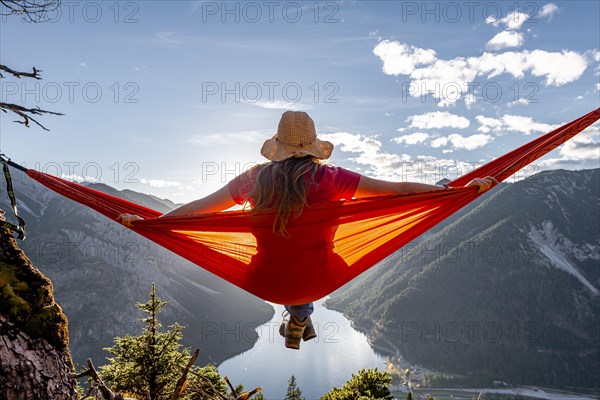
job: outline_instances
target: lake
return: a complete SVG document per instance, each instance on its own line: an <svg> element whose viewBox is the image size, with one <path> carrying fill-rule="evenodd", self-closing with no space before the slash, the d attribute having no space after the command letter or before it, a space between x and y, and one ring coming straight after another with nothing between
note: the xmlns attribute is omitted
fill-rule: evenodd
<svg viewBox="0 0 600 400"><path fill-rule="evenodd" d="M282 318L283 306L273 304L275 315L271 320L258 328L259 339L253 348L220 364L218 368L221 374L229 377L234 385L242 383L247 391L261 385L266 399L284 399L289 379L293 374L306 400L319 398L335 386L340 387L349 379L361 369L374 368L385 369L386 357L377 353L370 347L364 334L352 328L349 321L341 313L325 308L319 300L315 305L315 311L312 318L318 337L308 342L302 342L300 350L287 349L284 345L284 338L279 335L278 331Z"/></svg>

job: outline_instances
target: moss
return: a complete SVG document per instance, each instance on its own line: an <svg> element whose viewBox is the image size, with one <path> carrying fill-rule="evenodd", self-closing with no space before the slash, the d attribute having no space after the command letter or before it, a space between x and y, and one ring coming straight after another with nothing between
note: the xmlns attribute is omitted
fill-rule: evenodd
<svg viewBox="0 0 600 400"><path fill-rule="evenodd" d="M58 304L54 304L43 308L36 313L31 315L24 325L24 329L33 337L44 337L49 341L55 343L63 343L68 342L68 331L66 319L62 310Z"/></svg>
<svg viewBox="0 0 600 400"><path fill-rule="evenodd" d="M52 286L49 280L39 273L15 246L8 250L14 250L13 256L0 262L0 313L6 316L19 327L33 338L43 338L57 347L64 348L68 347L68 325L67 320L61 308L54 301L52 294ZM0 252L4 257L7 253Z"/></svg>
<svg viewBox="0 0 600 400"><path fill-rule="evenodd" d="M29 290L29 286L27 283L23 282L16 282L16 283L12 285L13 289L17 292L25 292Z"/></svg>
<svg viewBox="0 0 600 400"><path fill-rule="evenodd" d="M21 322L25 320L31 313L31 305L14 292L13 288L9 285L2 288L2 299L8 314L12 319Z"/></svg>
<svg viewBox="0 0 600 400"><path fill-rule="evenodd" d="M14 269L4 263L0 262L0 288L2 288L12 283L18 282L17 281Z"/></svg>

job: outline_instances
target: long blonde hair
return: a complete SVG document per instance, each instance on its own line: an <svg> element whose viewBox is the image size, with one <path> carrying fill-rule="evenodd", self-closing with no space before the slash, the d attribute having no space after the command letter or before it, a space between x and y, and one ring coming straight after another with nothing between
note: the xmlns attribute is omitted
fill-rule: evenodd
<svg viewBox="0 0 600 400"><path fill-rule="evenodd" d="M291 237L286 229L290 216L297 218L307 204L308 185L315 183L315 174L322 166L319 159L312 156L307 156L300 158L292 157L282 161L268 163L263 165L256 178L253 191L249 195L252 206L251 212L255 213L262 210L275 209L276 213L273 225L273 232L284 237ZM304 178L309 173L309 179Z"/></svg>

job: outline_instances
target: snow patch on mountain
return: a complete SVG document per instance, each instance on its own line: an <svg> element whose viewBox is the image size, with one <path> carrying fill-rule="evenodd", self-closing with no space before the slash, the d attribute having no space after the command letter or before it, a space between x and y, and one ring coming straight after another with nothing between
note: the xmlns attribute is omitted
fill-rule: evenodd
<svg viewBox="0 0 600 400"><path fill-rule="evenodd" d="M540 251L555 267L564 271L572 275L576 278L587 288L591 291L593 295L598 295L600 291L587 280L570 261L566 253L573 253L578 260L589 258L594 259L598 259L599 247L588 243L583 246L577 246L564 236L556 229L551 221L546 220L542 222L541 229L531 226L528 235L529 239L533 242Z"/></svg>

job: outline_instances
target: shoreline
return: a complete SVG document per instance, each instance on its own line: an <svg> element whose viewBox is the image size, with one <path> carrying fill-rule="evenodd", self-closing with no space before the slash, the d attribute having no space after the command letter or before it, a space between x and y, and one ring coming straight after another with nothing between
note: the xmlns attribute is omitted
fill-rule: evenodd
<svg viewBox="0 0 600 400"><path fill-rule="evenodd" d="M227 361L237 357L253 349L256 345L260 339L260 335L259 328L263 326L273 319L275 315L275 309L271 303L265 302L267 304L271 307L272 311L270 317L264 321L258 321L255 330L257 337L255 341L247 348L240 350L236 350L232 351L231 355L225 356L221 361L217 363L212 364L218 369L221 365Z"/></svg>
<svg viewBox="0 0 600 400"><path fill-rule="evenodd" d="M546 395L550 392L557 394L552 399L562 400L571 399L585 400L590 399L600 399L600 389L590 388L590 393L569 391L563 388L552 388L530 385L515 385L506 381L504 388L451 388L437 387L419 388L417 392L437 391L479 393L490 393L525 396L525 392L533 395L527 397L536 398L533 394L540 393ZM356 324L345 312L334 307L328 307L327 302L322 302L325 308L339 312L348 320L353 329L364 334L370 347L377 353L388 358L388 364L401 368L406 365L411 371L412 377L418 377L424 374L437 372L452 375L457 375L452 372L437 371L429 369L422 366L410 363L403 357L399 349L385 337L380 337L392 348L387 348L374 342L372 337L368 334L369 328ZM407 393L405 386L397 385L390 385L390 391L397 392ZM561 393L573 397L560 397Z"/></svg>

